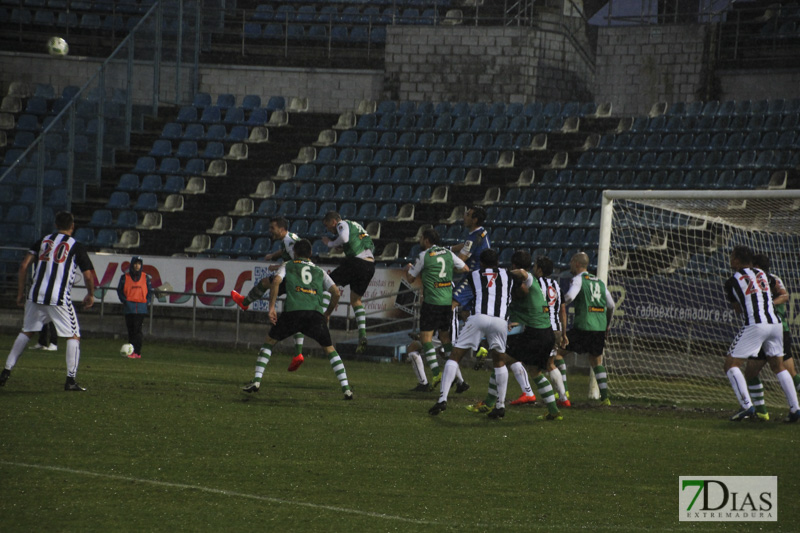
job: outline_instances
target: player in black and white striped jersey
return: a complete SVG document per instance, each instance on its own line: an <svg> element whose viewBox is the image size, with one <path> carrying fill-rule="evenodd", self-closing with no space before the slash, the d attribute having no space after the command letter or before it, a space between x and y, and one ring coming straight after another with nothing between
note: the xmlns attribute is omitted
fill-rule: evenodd
<svg viewBox="0 0 800 533"><path fill-rule="evenodd" d="M466 278L473 295L472 313L468 318L458 334L451 357L445 364L442 374L439 400L428 412L433 416L446 409L448 393L456 374L460 361L469 350L477 350L482 337L486 338L490 350L497 354L505 354L508 329L508 311L511 300L511 291L513 287L513 279L506 269L498 267L497 252L488 248L480 254L481 269L467 273ZM498 390L498 400L495 406L496 410L504 409L503 403L508 377L507 369L503 375L496 374Z"/></svg>
<svg viewBox="0 0 800 533"><path fill-rule="evenodd" d="M536 258L533 273L537 278L548 303L550 318L556 341L548 361L548 378L558 392L558 398L557 403L558 407L571 407L568 394L566 371L566 364L560 349L565 347L568 342L566 332L567 314L560 286L557 280L550 278L554 268L552 260L543 255Z"/></svg>
<svg viewBox="0 0 800 533"><path fill-rule="evenodd" d="M44 324L51 322L55 325L58 336L67 338L66 349L67 378L65 384L65 391L84 391L75 381L80 357L80 330L76 313L71 300L71 292L78 271L82 272L88 295L82 300L86 309L94 304L94 267L84 247L72 237L75 228L73 215L68 212L60 212L55 216L56 233L46 235L31 247L19 267L17 305L26 308L22 330L15 341L5 363L5 367L0 374L0 386L4 386L19 357L33 334L41 330ZM32 285L25 299L25 288L29 267L33 262L34 266Z"/></svg>
<svg viewBox="0 0 800 533"><path fill-rule="evenodd" d="M754 255L752 250L744 246L735 246L730 257L730 266L736 272L725 282L725 295L736 312L743 315L744 323L730 347L725 360L725 370L742 410L731 417L732 421L756 418L756 414L741 366L749 358L756 357L762 347L769 363L785 394L791 412L785 422L800 422L800 412L798 408L798 397L790 375L783 364L783 340L782 323L775 310L767 276L763 270L753 267Z"/></svg>

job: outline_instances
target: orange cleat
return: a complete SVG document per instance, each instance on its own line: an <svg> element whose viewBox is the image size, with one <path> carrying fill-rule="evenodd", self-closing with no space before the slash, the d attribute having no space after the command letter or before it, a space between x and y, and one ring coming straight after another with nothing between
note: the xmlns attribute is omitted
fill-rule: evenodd
<svg viewBox="0 0 800 533"><path fill-rule="evenodd" d="M564 407L570 407L572 406L570 401L571 400L567 399L562 401L560 400L556 401L556 403L559 408Z"/></svg>
<svg viewBox="0 0 800 533"><path fill-rule="evenodd" d="M296 371L303 363L304 362L304 358L302 354L299 354L293 358L287 370L290 372Z"/></svg>
<svg viewBox="0 0 800 533"><path fill-rule="evenodd" d="M232 299L241 309L245 311L247 310L247 306L244 305L244 296L234 290L231 290L231 297Z"/></svg>
<svg viewBox="0 0 800 533"><path fill-rule="evenodd" d="M510 405L522 405L530 403L535 403L536 399L535 395L527 396L523 393L519 398L511 402L510 401Z"/></svg>

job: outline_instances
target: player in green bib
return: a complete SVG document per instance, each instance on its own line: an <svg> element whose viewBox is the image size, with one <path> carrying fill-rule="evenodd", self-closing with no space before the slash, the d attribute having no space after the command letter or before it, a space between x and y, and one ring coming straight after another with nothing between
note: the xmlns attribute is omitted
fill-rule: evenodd
<svg viewBox="0 0 800 533"><path fill-rule="evenodd" d="M373 254L374 245L371 237L362 225L356 222L342 219L336 211L330 211L323 217L323 223L327 230L338 235L334 240L324 236L323 241L330 249L341 248L345 255L345 261L331 273L331 277L339 287L350 286L350 300L357 322L359 339L356 353L364 353L367 347L366 324L366 311L362 302L362 298L366 292L375 272L375 262Z"/></svg>
<svg viewBox="0 0 800 533"><path fill-rule="evenodd" d="M294 245L299 239L298 235L288 231L289 224L287 219L283 217L275 217L270 220L269 229L270 236L274 242L280 242L279 249L264 256L267 261L274 261L278 260L285 262L294 259ZM245 296L235 290L231 290L231 299L243 310L247 310L251 303L262 299L271 286L276 271L280 268L280 264L273 264L268 267L269 275L261 278ZM304 339L303 335L299 333L294 336L295 344L295 359L292 364L299 366L298 361L302 363L302 350ZM280 294L282 294L283 286L281 286Z"/></svg>
<svg viewBox="0 0 800 533"><path fill-rule="evenodd" d="M420 252L414 264L409 263L404 269L408 281L413 284L417 278L421 279L423 290L423 302L420 313L420 334L419 339L424 356L433 376L432 383L433 388L442 379L433 341L433 335L436 330L447 356L452 351L451 332L454 313L451 305L452 299L454 274L468 272L468 268L464 262L450 250L439 246L440 236L432 227L424 230L420 238ZM420 383L414 390L421 391L430 390L418 352L409 351ZM458 372L456 379L457 385L456 391L460 393L466 391L469 387Z"/></svg>
<svg viewBox="0 0 800 533"><path fill-rule="evenodd" d="M609 328L615 307L614 301L604 282L588 272L589 259L587 254L580 252L571 257L570 270L573 275L570 287L564 298L565 305L573 304L575 312L572 329L568 333L569 344L565 350L581 354L588 354L591 366L595 374L603 405L610 405L606 370L602 363L602 355L604 350L606 334Z"/></svg>
<svg viewBox="0 0 800 533"><path fill-rule="evenodd" d="M310 261L311 245L309 241L302 239L297 241L294 246L295 259L283 264L275 274L270 292L269 318L273 326L260 350L256 365L254 379L242 389L250 393L259 391L264 369L271 357L274 345L284 339L297 333L302 333L318 342L328 356L331 366L339 381L346 401L352 399L353 395L349 385L344 365L332 343L327 323L330 316L339 301L340 291L334 282L325 272ZM283 313L278 317L276 306L280 284L285 280L286 299ZM323 291L329 291L331 299L323 315L320 309ZM303 361L302 356L297 365L289 370L295 370Z"/></svg>

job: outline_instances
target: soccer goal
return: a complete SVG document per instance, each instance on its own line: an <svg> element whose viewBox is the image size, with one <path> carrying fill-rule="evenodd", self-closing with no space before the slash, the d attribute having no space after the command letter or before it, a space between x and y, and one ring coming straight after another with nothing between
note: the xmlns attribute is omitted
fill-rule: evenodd
<svg viewBox="0 0 800 533"><path fill-rule="evenodd" d="M790 295L787 305L787 317L795 342L799 342L800 268L800 191L777 190L649 191L604 191L598 254L598 276L606 282L617 303L617 311L607 340L605 361L609 374L609 386L612 396L667 401L671 403L736 403L723 369L724 356L741 323L724 296L723 285L732 272L729 263L730 252L735 245L745 245L770 257L772 273L782 278ZM767 367L761 373L767 405L785 406L785 398L772 372Z"/></svg>

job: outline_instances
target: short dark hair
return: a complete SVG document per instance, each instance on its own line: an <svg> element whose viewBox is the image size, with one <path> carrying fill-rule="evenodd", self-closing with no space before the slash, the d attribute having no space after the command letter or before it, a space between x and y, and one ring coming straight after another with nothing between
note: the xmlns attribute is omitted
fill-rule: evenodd
<svg viewBox="0 0 800 533"><path fill-rule="evenodd" d="M309 240L305 239L300 239L295 242L293 249L296 257L307 259L311 257L312 250L312 246Z"/></svg>
<svg viewBox="0 0 800 533"><path fill-rule="evenodd" d="M341 217L339 213L335 211L328 211L325 215L322 222L326 223L330 221L337 221L337 222L341 220Z"/></svg>
<svg viewBox="0 0 800 533"><path fill-rule="evenodd" d="M496 251L492 249L486 249L480 254L479 259L482 266L486 268L496 268L498 265L498 257Z"/></svg>
<svg viewBox="0 0 800 533"><path fill-rule="evenodd" d="M536 260L535 265L541 270L544 277L549 277L553 273L554 267L553 261L548 257L543 255L537 257Z"/></svg>
<svg viewBox="0 0 800 533"><path fill-rule="evenodd" d="M746 264L752 264L754 260L754 254L751 248L742 245L733 247L732 256L733 257Z"/></svg>
<svg viewBox="0 0 800 533"><path fill-rule="evenodd" d="M437 231L433 228L426 228L422 233L422 238L426 240L432 244L430 245L438 245L440 241L440 237Z"/></svg>
<svg viewBox="0 0 800 533"><path fill-rule="evenodd" d="M72 226L74 222L74 218L72 213L67 211L59 211L55 216L55 224L56 228L60 231L69 230Z"/></svg>
<svg viewBox="0 0 800 533"><path fill-rule="evenodd" d="M770 258L766 254L760 253L754 255L753 264L758 268L765 271L765 272L769 272L771 265Z"/></svg>
<svg viewBox="0 0 800 533"><path fill-rule="evenodd" d="M483 207L479 206L473 206L468 209L472 211L472 217L476 219L478 225L482 225L485 222L487 213Z"/></svg>
<svg viewBox="0 0 800 533"><path fill-rule="evenodd" d="M530 269L531 265L531 256L527 251L523 250L518 250L514 252L511 258L511 263L514 268L526 270Z"/></svg>
<svg viewBox="0 0 800 533"><path fill-rule="evenodd" d="M285 217L281 216L277 216L270 219L270 223L275 223L278 228L287 229L288 229L289 225L288 221Z"/></svg>

